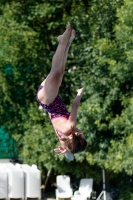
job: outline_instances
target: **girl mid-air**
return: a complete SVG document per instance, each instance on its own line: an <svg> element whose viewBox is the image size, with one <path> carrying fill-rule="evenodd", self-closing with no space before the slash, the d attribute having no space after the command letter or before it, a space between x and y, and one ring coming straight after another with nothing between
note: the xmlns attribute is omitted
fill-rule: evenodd
<svg viewBox="0 0 133 200"><path fill-rule="evenodd" d="M79 106L83 91L83 88L77 90L77 95L74 100L72 104L71 112L68 111L60 96L58 95L59 89L59 88L61 84L65 69L65 64L67 59L68 53L68 51L73 40L75 36L75 31L72 29L70 23L66 28L65 32L57 38L59 43L56 51L53 57L52 62L52 67L50 72L44 81L43 81L39 87L37 95L37 100L39 103L48 113L56 134L58 137L61 144L62 145L57 148L53 150L58 153L61 154L65 154L68 160L73 160L74 157L73 154L85 150L87 143L81 130L79 130L76 126L77 111Z"/></svg>

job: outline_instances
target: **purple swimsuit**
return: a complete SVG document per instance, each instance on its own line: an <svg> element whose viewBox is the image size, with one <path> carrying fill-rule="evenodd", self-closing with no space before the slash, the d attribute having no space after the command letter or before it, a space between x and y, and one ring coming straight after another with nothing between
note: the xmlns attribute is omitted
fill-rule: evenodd
<svg viewBox="0 0 133 200"><path fill-rule="evenodd" d="M51 119L52 120L53 118L62 117L66 118L68 119L70 115L70 111L69 113L68 111L60 96L58 95L57 95L54 101L48 105L41 103L39 99L37 98L39 97L36 98L39 104L49 113L50 113ZM41 84L38 89L38 93L43 87Z"/></svg>
<svg viewBox="0 0 133 200"><path fill-rule="evenodd" d="M36 98L38 102L49 114L50 112L50 116L51 120L56 118L60 118L64 117L64 118L68 119L70 115L70 111L69 113L68 111L60 96L58 94L56 97L54 101L48 105L41 103L39 99L38 98L38 94ZM63 141L65 137L63 136L68 136L66 135L70 134L70 130L69 132L64 132L64 133L59 130L58 130L54 128L57 136L60 139L58 140L62 140ZM43 87L41 84L38 89L38 93Z"/></svg>

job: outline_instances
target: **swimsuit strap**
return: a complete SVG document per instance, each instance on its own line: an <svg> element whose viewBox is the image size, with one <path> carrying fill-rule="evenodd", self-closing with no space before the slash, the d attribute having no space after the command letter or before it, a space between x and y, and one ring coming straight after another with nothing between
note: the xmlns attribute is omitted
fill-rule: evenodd
<svg viewBox="0 0 133 200"><path fill-rule="evenodd" d="M59 139L58 139L63 141L65 138L64 136L68 136L68 135L71 132L63 133L60 131L54 128L55 129L56 134ZM64 136L63 135L64 135Z"/></svg>
<svg viewBox="0 0 133 200"><path fill-rule="evenodd" d="M66 118L68 121L68 119L70 115L68 112L68 115L60 115L60 114L55 116L51 116L50 120L52 121L53 120L57 118Z"/></svg>
<svg viewBox="0 0 133 200"><path fill-rule="evenodd" d="M63 134L61 135L69 136L70 135L71 131L67 132L62 132L57 129L56 130L57 132Z"/></svg>

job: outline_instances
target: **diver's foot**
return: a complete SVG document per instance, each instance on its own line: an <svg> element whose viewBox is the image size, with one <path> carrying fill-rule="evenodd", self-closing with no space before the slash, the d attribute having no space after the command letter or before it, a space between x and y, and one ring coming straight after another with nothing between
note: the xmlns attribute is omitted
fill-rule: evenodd
<svg viewBox="0 0 133 200"><path fill-rule="evenodd" d="M72 28L71 30L71 26L69 23L69 26L68 24L64 33L61 35L57 37L59 38L57 38L59 43L62 43L67 44L68 43L71 36Z"/></svg>
<svg viewBox="0 0 133 200"><path fill-rule="evenodd" d="M70 46L75 37L75 31L76 30L72 29L70 38L68 43L69 43Z"/></svg>

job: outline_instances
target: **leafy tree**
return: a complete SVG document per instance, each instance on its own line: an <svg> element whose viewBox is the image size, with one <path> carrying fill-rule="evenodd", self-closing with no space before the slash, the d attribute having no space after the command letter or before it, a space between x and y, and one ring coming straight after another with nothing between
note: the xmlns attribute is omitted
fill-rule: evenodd
<svg viewBox="0 0 133 200"><path fill-rule="evenodd" d="M133 119L132 106L132 87L133 83L132 62L132 24L131 20L132 6L132 1L125 1L123 6L117 11L118 23L114 29L114 40L105 39L105 38L98 39L92 51L95 56L96 60L95 65L91 67L89 71L89 75L86 81L87 89L89 97L82 107L82 110L80 115L81 127L85 129L88 133L88 143L91 145L88 147L87 158L88 162L92 164L105 165L105 167L117 173L124 170L127 174L132 175L132 150L132 135L133 131L132 126Z"/></svg>
<svg viewBox="0 0 133 200"><path fill-rule="evenodd" d="M133 144L132 127L133 116L132 109L132 79L132 39L132 0L119 1L110 0L100 1L94 0L88 1L84 0L80 1L72 0L56 2L44 0L35 1L35 0L22 1L12 0L1 1L0 14L0 41L1 45L0 56L0 73L1 87L0 110L1 116L0 123L16 140L18 144L20 154L27 163L37 163L41 169L53 169L57 172L64 173L70 173L79 177L84 176L90 176L93 174L95 181L99 180L99 173L95 173L93 170L95 165L95 171L96 172L103 164L110 173L120 174L124 172L129 175L133 174L132 167L132 142ZM79 112L79 126L83 131L88 141L88 146L86 151L75 156L75 161L71 163L53 152L54 147L58 145L58 141L46 113L38 109L38 105L36 102L36 96L37 88L40 83L49 72L51 65L51 60L57 46L56 37L64 31L65 25L70 22L76 31L76 37L69 54L66 71L60 93L69 108L78 87L85 86L84 94Z"/></svg>

